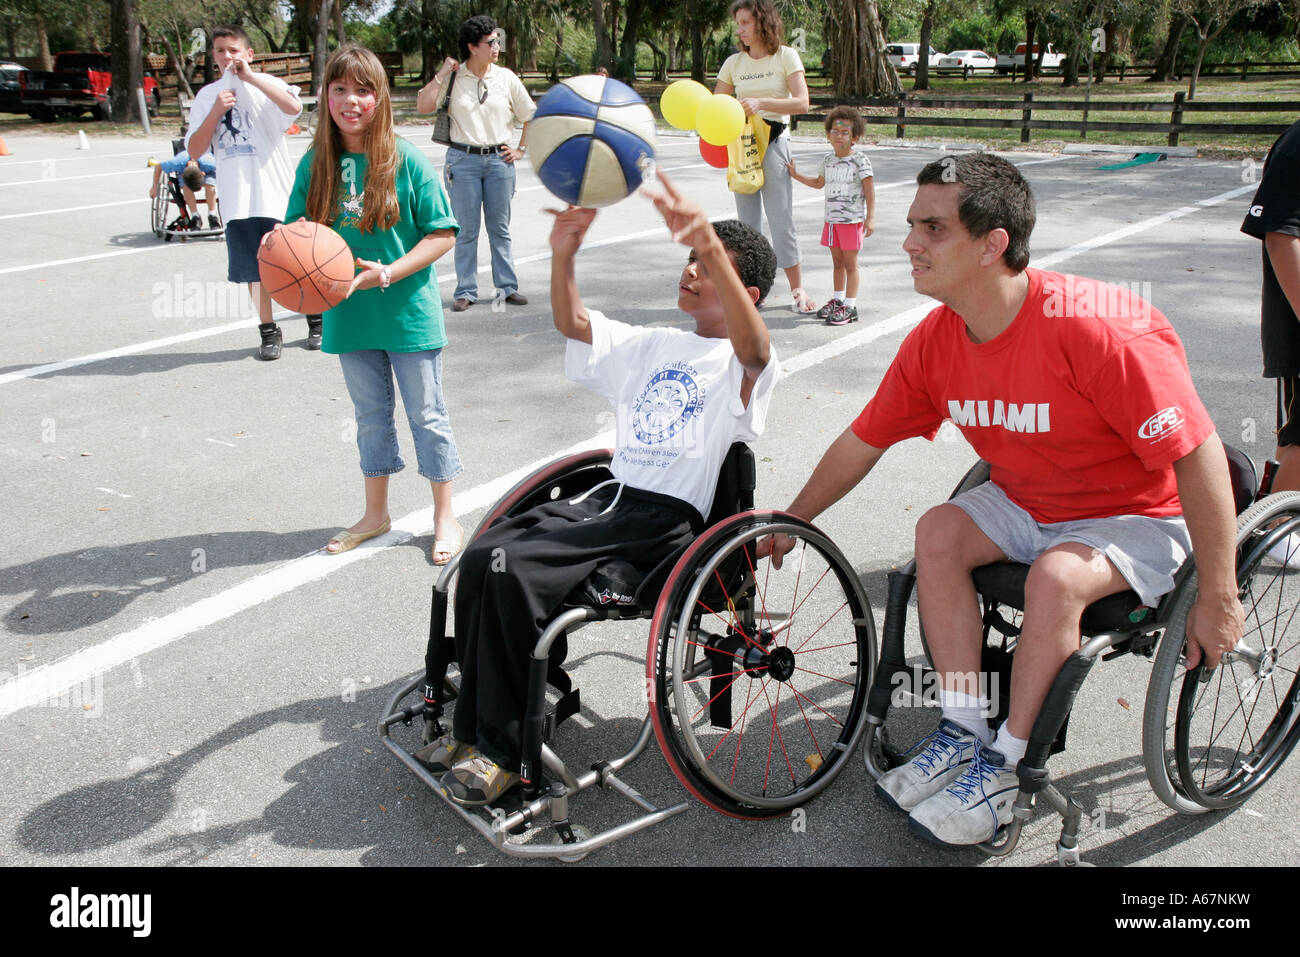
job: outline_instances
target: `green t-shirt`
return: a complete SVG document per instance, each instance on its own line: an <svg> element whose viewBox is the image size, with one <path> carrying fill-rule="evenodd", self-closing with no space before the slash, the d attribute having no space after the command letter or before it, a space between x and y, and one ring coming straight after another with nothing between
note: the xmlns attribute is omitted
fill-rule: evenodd
<svg viewBox="0 0 1300 957"><path fill-rule="evenodd" d="M443 185L431 162L412 145L398 137L399 162L395 181L401 217L393 229L362 233L358 228L363 208L367 156L350 152L342 155L338 211L332 227L347 242L355 258L390 264L414 248L426 235L440 229L459 230ZM324 315L322 350L332 354L361 350L409 352L437 349L446 345L443 313L435 269L431 266L393 283L386 291L378 288L359 290ZM308 150L299 163L284 222L292 222L304 217L314 150Z"/></svg>

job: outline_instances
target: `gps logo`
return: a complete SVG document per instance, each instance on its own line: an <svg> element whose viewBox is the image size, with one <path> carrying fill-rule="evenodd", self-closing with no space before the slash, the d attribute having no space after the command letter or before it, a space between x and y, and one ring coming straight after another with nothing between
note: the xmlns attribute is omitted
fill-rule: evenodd
<svg viewBox="0 0 1300 957"><path fill-rule="evenodd" d="M1138 431L1138 436L1143 439L1150 440L1158 440L1175 431L1183 425L1185 421L1181 408L1176 406L1164 409L1152 416L1141 425Z"/></svg>

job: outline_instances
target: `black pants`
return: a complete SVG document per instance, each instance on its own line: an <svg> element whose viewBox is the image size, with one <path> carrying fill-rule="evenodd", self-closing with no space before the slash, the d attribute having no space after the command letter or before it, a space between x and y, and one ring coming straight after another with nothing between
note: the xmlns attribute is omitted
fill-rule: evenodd
<svg viewBox="0 0 1300 957"><path fill-rule="evenodd" d="M454 714L453 733L458 741L472 744L498 764L515 771L520 763L530 654L544 629L559 611L565 598L604 561L617 558L632 564L643 577L666 558L684 549L703 525L699 515L686 502L625 487L615 507L601 514L615 497L616 487L609 485L574 506L565 501L545 504L500 524L474 539L461 558L455 597L455 643L462 679Z"/></svg>

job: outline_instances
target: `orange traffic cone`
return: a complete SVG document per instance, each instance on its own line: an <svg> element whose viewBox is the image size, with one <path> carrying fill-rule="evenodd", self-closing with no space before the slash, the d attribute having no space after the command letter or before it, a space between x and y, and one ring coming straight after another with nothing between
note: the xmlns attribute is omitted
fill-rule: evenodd
<svg viewBox="0 0 1300 957"><path fill-rule="evenodd" d="M3 138L0 136L0 156L6 156L11 154L6 145Z"/></svg>

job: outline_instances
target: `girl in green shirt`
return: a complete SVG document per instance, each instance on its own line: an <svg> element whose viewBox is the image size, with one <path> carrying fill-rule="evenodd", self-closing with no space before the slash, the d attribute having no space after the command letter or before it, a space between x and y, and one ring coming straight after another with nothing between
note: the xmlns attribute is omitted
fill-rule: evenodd
<svg viewBox="0 0 1300 957"><path fill-rule="evenodd" d="M323 85L328 107L321 111L312 149L301 159L285 217L287 223L303 217L332 226L351 246L358 270L347 299L324 314L322 351L338 354L356 416L358 445L365 488L365 512L360 520L334 536L324 549L332 554L347 551L366 540L389 531L388 476L404 468L396 436L394 378L414 437L420 474L431 481L434 502L435 540L431 557L435 565L446 564L462 545L462 532L453 514L451 480L462 471L441 389L441 351L446 339L434 262L453 247L458 227L440 180L429 160L395 134L386 76L375 54L353 44L336 49L327 63Z"/></svg>

